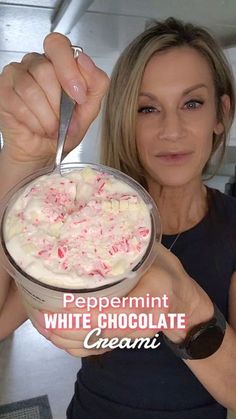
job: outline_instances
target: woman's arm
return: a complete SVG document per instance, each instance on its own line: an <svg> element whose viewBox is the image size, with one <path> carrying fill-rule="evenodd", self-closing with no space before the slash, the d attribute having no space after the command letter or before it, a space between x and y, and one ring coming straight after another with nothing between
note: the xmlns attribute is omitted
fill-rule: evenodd
<svg viewBox="0 0 236 419"><path fill-rule="evenodd" d="M223 405L231 410L236 411L236 271L232 276L229 297L229 323L227 326L225 336L222 344L218 350L211 356L202 360L186 360L184 361L201 383L216 400ZM199 306L197 311L200 313L202 308ZM197 324L197 317L193 322Z"/></svg>
<svg viewBox="0 0 236 419"><path fill-rule="evenodd" d="M16 286L14 281L0 264L0 341L4 339L8 336L27 319L26 311L23 306ZM0 154L0 177L2 180L0 186L0 198L4 200L4 195L18 182L32 171L32 166L23 164L18 166L15 164L11 164L3 150Z"/></svg>
<svg viewBox="0 0 236 419"><path fill-rule="evenodd" d="M0 341L6 338L26 320L28 316L27 315L23 305L16 286L15 283L5 271L0 267L1 288L0 289Z"/></svg>
<svg viewBox="0 0 236 419"><path fill-rule="evenodd" d="M201 360L186 360L184 361L202 384L213 397L221 404L227 408L236 411L236 334L230 325L227 325L225 336L222 344L216 353L208 358Z"/></svg>

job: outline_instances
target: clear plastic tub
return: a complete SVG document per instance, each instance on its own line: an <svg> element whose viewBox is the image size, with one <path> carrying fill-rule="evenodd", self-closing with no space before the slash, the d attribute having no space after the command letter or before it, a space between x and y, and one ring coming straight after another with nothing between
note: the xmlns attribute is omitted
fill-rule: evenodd
<svg viewBox="0 0 236 419"><path fill-rule="evenodd" d="M87 297L91 296L96 297L106 296L111 297L115 296L120 297L127 295L135 286L138 282L140 278L153 262L156 256L155 250L155 243L161 241L161 228L160 217L156 206L153 200L144 188L133 179L119 171L99 164L81 163L65 163L61 165L61 173L65 174L69 172L81 170L88 167L99 172L106 173L127 184L138 194L147 206L150 216L151 233L149 242L141 259L129 270L125 272L120 276L110 277L105 285L86 287L82 287L75 284L66 285L60 284L60 286L43 282L23 271L13 258L9 253L5 244L4 231L4 227L5 221L8 215L8 210L31 182L43 175L53 173L48 169L44 169L36 172L26 178L14 187L5 197L1 203L1 259L4 267L15 280L26 306L51 311L57 311L63 308L63 293L73 293L76 298L80 296Z"/></svg>

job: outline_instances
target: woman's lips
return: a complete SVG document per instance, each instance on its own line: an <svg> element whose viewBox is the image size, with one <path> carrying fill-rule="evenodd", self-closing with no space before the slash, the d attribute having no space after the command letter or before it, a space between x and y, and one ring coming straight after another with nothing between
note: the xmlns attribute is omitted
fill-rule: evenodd
<svg viewBox="0 0 236 419"><path fill-rule="evenodd" d="M189 159L192 154L192 152L183 152L179 153L166 153L160 154L156 156L159 160L165 163L182 163Z"/></svg>

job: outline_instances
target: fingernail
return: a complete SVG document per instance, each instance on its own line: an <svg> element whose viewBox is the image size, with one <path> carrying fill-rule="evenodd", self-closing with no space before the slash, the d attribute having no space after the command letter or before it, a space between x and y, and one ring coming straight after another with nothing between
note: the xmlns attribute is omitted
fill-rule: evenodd
<svg viewBox="0 0 236 419"><path fill-rule="evenodd" d="M84 53L80 53L77 59L77 61L82 67L88 71L92 71L94 69L95 65L90 57Z"/></svg>
<svg viewBox="0 0 236 419"><path fill-rule="evenodd" d="M70 81L69 85L69 89L71 97L79 104L82 104L87 101L86 100L87 98L85 89L83 88L81 84L75 81Z"/></svg>

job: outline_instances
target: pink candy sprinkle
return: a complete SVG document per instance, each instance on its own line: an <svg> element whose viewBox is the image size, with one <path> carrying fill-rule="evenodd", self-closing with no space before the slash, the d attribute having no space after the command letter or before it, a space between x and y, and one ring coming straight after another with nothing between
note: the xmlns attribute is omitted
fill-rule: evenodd
<svg viewBox="0 0 236 419"><path fill-rule="evenodd" d="M103 190L105 183L104 181L100 187L99 186L98 193L101 193Z"/></svg>
<svg viewBox="0 0 236 419"><path fill-rule="evenodd" d="M104 276L101 270L99 269L95 269L89 273L89 276L99 275L103 277L104 277Z"/></svg>
<svg viewBox="0 0 236 419"><path fill-rule="evenodd" d="M115 253L119 252L117 251L119 250L117 246L113 245L112 248L113 252Z"/></svg>
<svg viewBox="0 0 236 419"><path fill-rule="evenodd" d="M46 256L47 252L47 250L42 250L38 252L38 256Z"/></svg>
<svg viewBox="0 0 236 419"><path fill-rule="evenodd" d="M58 252L58 257L61 258L65 257L64 256L64 252L62 248L60 247L59 246L58 250L57 254Z"/></svg>
<svg viewBox="0 0 236 419"><path fill-rule="evenodd" d="M106 272L106 273L110 271L111 268L109 267L110 266L105 263L106 262L101 262L102 267Z"/></svg>
<svg viewBox="0 0 236 419"><path fill-rule="evenodd" d="M148 235L149 233L149 229L143 227L139 227L138 230L140 236L144 237Z"/></svg>
<svg viewBox="0 0 236 419"><path fill-rule="evenodd" d="M31 195L37 190L36 187L32 187L29 192L25 195L25 198Z"/></svg>
<svg viewBox="0 0 236 419"><path fill-rule="evenodd" d="M68 264L65 260L62 265L62 268L65 270L69 269L68 268Z"/></svg>
<svg viewBox="0 0 236 419"><path fill-rule="evenodd" d="M58 215L54 220L56 222L60 221L64 221L64 215L62 214Z"/></svg>

